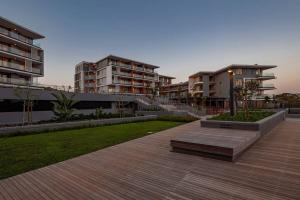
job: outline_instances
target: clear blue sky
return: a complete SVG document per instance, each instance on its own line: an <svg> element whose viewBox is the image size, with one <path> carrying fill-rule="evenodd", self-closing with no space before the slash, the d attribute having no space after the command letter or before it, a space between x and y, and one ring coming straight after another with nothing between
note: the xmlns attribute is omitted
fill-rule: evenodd
<svg viewBox="0 0 300 200"><path fill-rule="evenodd" d="M278 88L277 92L300 92L300 0L254 0L248 1L238 0L234 1L228 0L181 0L118 0L74 0L70 1L58 0L43 1L39 0L0 0L0 12L2 16L34 30L47 37L40 43L45 50L45 77L40 79L42 83L73 85L74 65L83 60L90 61L95 61L109 54L113 54L134 59L161 66L160 73L177 77L176 82L185 81L189 75L201 70L214 70L232 64L277 64L279 69L273 70L279 76L274 82Z"/></svg>

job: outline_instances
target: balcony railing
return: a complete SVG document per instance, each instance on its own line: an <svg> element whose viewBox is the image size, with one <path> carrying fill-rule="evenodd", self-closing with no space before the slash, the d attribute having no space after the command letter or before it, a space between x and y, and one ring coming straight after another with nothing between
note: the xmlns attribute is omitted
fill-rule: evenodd
<svg viewBox="0 0 300 200"><path fill-rule="evenodd" d="M258 87L262 89L266 88L270 89L268 88L273 89L275 88L274 84L271 83L267 84L263 83L265 84L262 84Z"/></svg>
<svg viewBox="0 0 300 200"><path fill-rule="evenodd" d="M29 81L22 79L10 78L0 77L0 83L12 84L23 85L32 85L32 83L33 82Z"/></svg>
<svg viewBox="0 0 300 200"><path fill-rule="evenodd" d="M128 85L132 85L132 83L127 81L118 80L114 80L113 83L116 84Z"/></svg>
<svg viewBox="0 0 300 200"><path fill-rule="evenodd" d="M143 78L143 75L134 74L134 77L137 78Z"/></svg>
<svg viewBox="0 0 300 200"><path fill-rule="evenodd" d="M144 86L144 84L142 83L134 83L135 86Z"/></svg>
<svg viewBox="0 0 300 200"><path fill-rule="evenodd" d="M144 71L154 73L154 70L152 69L145 68Z"/></svg>
<svg viewBox="0 0 300 200"><path fill-rule="evenodd" d="M265 72L256 76L258 76L258 78L270 78L271 79L276 78L274 74L274 73L269 72Z"/></svg>
<svg viewBox="0 0 300 200"><path fill-rule="evenodd" d="M33 44L33 40L23 36L19 34L12 31L10 31L4 28L0 27L0 34L2 34L10 37L23 42L28 44L36 46L37 45Z"/></svg>
<svg viewBox="0 0 300 200"><path fill-rule="evenodd" d="M10 47L6 45L0 44L0 50L14 54L22 56L27 58L31 58L37 60L42 61L41 57L37 55L31 55L31 53L20 50L16 48Z"/></svg>
<svg viewBox="0 0 300 200"><path fill-rule="evenodd" d="M32 68L32 72L37 74L41 74L41 69L36 68Z"/></svg>
<svg viewBox="0 0 300 200"><path fill-rule="evenodd" d="M86 79L91 80L93 80L97 77L90 75L89 76L85 76Z"/></svg>
<svg viewBox="0 0 300 200"><path fill-rule="evenodd" d="M35 68L32 67L30 71L29 67L27 67L24 65L23 65L16 63L4 61L0 60L0 66L10 68L19 70L29 72L40 74L41 74L41 69Z"/></svg>
<svg viewBox="0 0 300 200"><path fill-rule="evenodd" d="M134 68L138 71L144 71L144 68L140 67L139 67Z"/></svg>

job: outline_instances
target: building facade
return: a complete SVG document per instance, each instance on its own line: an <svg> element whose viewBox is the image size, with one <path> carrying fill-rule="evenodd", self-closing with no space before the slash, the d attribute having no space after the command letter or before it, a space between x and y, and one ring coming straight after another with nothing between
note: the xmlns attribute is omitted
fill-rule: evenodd
<svg viewBox="0 0 300 200"><path fill-rule="evenodd" d="M43 49L39 47L39 45L35 43L35 40L41 39L45 38L42 35L22 26L8 20L4 18L0 17L0 86L9 87L35 87L35 83L37 83L37 77L42 77L44 74L44 53Z"/></svg>
<svg viewBox="0 0 300 200"><path fill-rule="evenodd" d="M230 87L229 70L233 71L233 87L243 87L247 81L251 80L255 80L258 82L259 86L258 90L254 96L252 100L264 100L265 96L266 96L265 91L268 90L272 90L276 89L274 84L265 82L276 78L274 74L270 72L265 71L276 67L278 66L272 65L231 65L229 66L213 72L201 71L189 77L189 92L192 97L198 97L208 99L212 102L219 101L224 102L228 101L230 95L229 93Z"/></svg>
<svg viewBox="0 0 300 200"><path fill-rule="evenodd" d="M80 62L75 68L75 92L88 92L116 94L127 94L148 95L152 94L155 88L156 76L155 69L160 68L156 66L125 58L110 55L94 63Z"/></svg>
<svg viewBox="0 0 300 200"><path fill-rule="evenodd" d="M175 84L165 85L160 87L160 91L159 91L161 99L162 98L164 98L176 101L181 101L179 102L185 101L188 96L189 91L188 86L189 82L187 81L185 82L183 82Z"/></svg>

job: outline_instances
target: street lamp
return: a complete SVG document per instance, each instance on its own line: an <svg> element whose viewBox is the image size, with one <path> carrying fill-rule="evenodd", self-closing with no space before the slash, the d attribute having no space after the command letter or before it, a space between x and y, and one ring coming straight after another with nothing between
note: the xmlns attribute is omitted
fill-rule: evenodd
<svg viewBox="0 0 300 200"><path fill-rule="evenodd" d="M233 76L234 74L232 70L230 69L227 71L229 75L230 85L230 102L229 100L230 114L232 116L234 116L235 112L234 111L234 97L233 82Z"/></svg>

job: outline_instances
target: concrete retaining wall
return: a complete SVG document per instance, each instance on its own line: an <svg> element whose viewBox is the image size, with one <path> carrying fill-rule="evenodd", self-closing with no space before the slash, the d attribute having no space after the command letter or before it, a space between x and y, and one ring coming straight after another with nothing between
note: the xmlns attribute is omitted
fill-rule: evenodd
<svg viewBox="0 0 300 200"><path fill-rule="evenodd" d="M159 116L166 115L175 115L184 116L188 115L188 113L184 111L180 112L180 111L173 112L175 111L136 111L136 114L141 115L155 115Z"/></svg>
<svg viewBox="0 0 300 200"><path fill-rule="evenodd" d="M23 116L23 112L0 112L0 125L19 124L23 123L22 122ZM33 111L32 114L32 118L33 122L45 121L53 119L55 116L53 112L51 111ZM73 113L76 114L82 114L87 115L93 113L95 113L95 109L87 109L85 110L77 110ZM106 113L114 113L114 110L110 109L103 109L103 112Z"/></svg>
<svg viewBox="0 0 300 200"><path fill-rule="evenodd" d="M260 134L265 134L273 128L280 122L284 120L286 115L286 111L284 110L276 113L268 117L256 122L246 122L230 121L210 120L201 120L201 123L200 121L202 127L219 128L225 128L236 129L247 130L260 131Z"/></svg>
<svg viewBox="0 0 300 200"><path fill-rule="evenodd" d="M0 136L16 135L20 134L24 134L28 133L37 132L54 131L61 130L77 128L91 127L96 126L112 124L116 124L132 122L144 121L157 119L157 115L149 115L147 116L130 117L124 118L118 118L104 119L94 120L76 121L72 122L54 123L42 124L25 126L21 127L22 126L12 127L6 127L0 128Z"/></svg>

